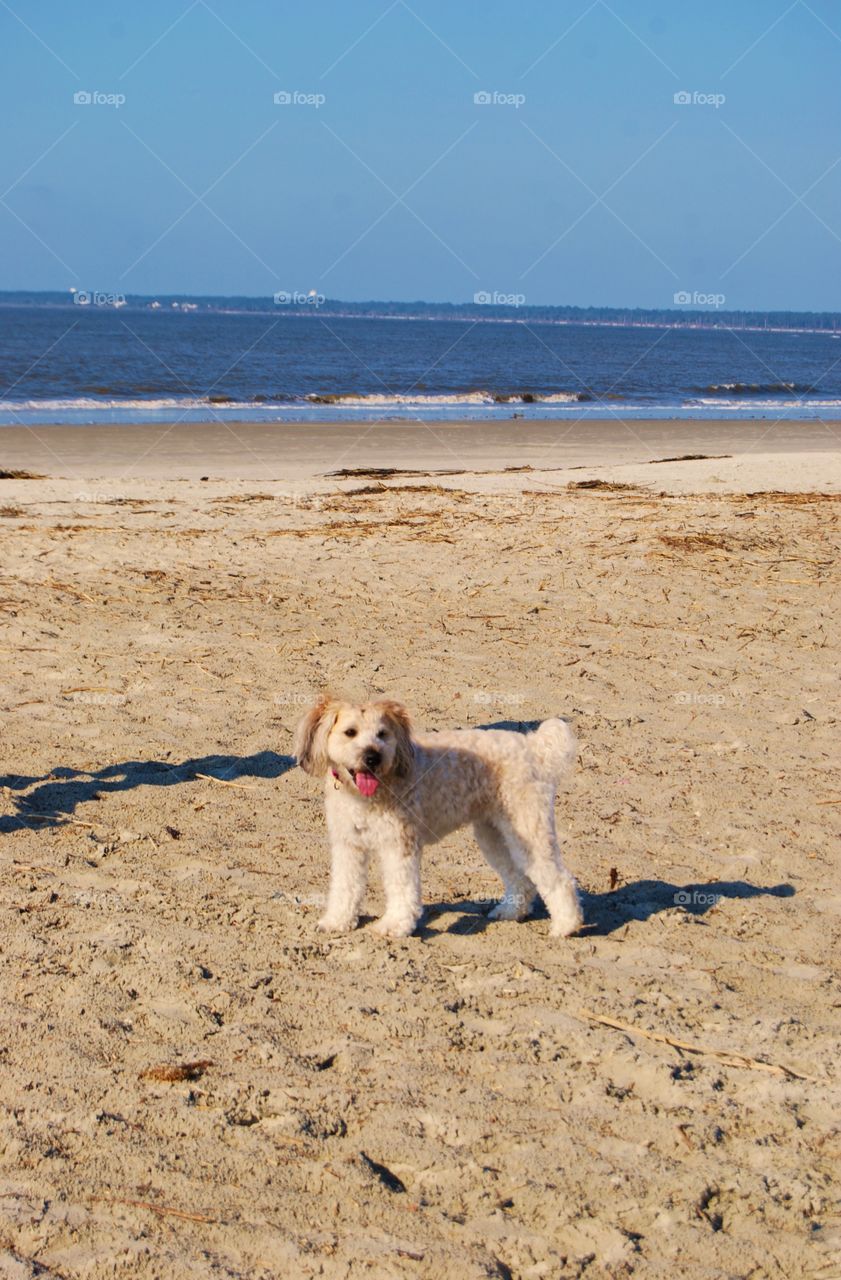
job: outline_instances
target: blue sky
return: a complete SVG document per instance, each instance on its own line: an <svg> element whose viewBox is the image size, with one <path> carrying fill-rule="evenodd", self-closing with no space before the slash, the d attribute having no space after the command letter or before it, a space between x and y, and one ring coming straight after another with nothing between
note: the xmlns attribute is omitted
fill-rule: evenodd
<svg viewBox="0 0 841 1280"><path fill-rule="evenodd" d="M727 308L838 309L841 260L841 140L837 128L841 57L841 13L831 0L714 0L680 6L672 0L457 0L248 0L107 0L3 0L0 4L0 101L5 122L0 213L0 289L88 288L107 292L252 294L314 288L335 299L468 300L479 290L524 296L529 303L670 307L676 292L725 295ZM124 97L125 102L74 103L78 92Z"/></svg>

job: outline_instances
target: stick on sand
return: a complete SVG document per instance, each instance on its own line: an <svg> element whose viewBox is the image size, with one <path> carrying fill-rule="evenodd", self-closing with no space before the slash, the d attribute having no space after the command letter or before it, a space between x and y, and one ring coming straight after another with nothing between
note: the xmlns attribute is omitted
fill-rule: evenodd
<svg viewBox="0 0 841 1280"><path fill-rule="evenodd" d="M172 1216L183 1220L207 1223L219 1222L220 1220L209 1215L181 1210L173 1207L140 1200L118 1197L91 1197L91 1202L96 1203L122 1205L149 1210L159 1216Z"/></svg>
<svg viewBox="0 0 841 1280"><path fill-rule="evenodd" d="M717 1049L713 1047L690 1043L662 1033L647 1030L582 1008L577 1015L583 1020L590 1020L635 1036L667 1044L683 1051L715 1057L726 1065L757 1070L794 1079L817 1082L818 1078L806 1075L784 1066L760 1061L745 1055Z"/></svg>
<svg viewBox="0 0 841 1280"><path fill-rule="evenodd" d="M232 787L237 787L243 789L258 789L252 784L248 784L217 778L211 775L207 775L197 771L193 776L204 780L211 781L223 786Z"/></svg>

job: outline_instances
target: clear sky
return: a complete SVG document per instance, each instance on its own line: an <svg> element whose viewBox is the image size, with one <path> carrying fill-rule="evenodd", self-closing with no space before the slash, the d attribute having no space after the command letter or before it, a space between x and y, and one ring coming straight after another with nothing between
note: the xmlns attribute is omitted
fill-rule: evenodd
<svg viewBox="0 0 841 1280"><path fill-rule="evenodd" d="M521 295L530 303L671 307L676 292L725 296L727 308L841 309L841 250L841 7L828 0L377 0L0 0L0 101L4 118L0 215L0 288L265 295L281 290L317 290L333 298L464 301L479 291ZM77 93L104 95L101 101L73 102Z"/></svg>

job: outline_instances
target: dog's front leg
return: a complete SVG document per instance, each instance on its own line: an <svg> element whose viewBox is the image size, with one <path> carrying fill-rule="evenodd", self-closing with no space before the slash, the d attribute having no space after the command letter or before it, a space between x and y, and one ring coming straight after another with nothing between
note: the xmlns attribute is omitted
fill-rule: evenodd
<svg viewBox="0 0 841 1280"><path fill-rule="evenodd" d="M331 872L330 883L325 911L318 923L318 929L327 932L346 932L356 927L367 883L368 854L364 847L335 837L331 844Z"/></svg>
<svg viewBox="0 0 841 1280"><path fill-rule="evenodd" d="M386 904L386 911L373 927L377 933L394 938L407 937L412 934L422 914L420 867L421 849L413 831L400 830L381 844L379 848Z"/></svg>

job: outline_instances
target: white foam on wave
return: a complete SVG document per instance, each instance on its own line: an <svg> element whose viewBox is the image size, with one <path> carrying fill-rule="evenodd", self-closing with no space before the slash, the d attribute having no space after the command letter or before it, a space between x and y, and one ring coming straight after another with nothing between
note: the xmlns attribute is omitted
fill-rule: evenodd
<svg viewBox="0 0 841 1280"><path fill-rule="evenodd" d="M291 396L285 400L256 399L242 400L185 396L141 398L120 398L87 396L16 400L0 397L0 411L17 412L69 412L93 410L151 411L169 409L188 411L205 409L246 411L288 407L297 403L319 407L346 408L409 407L414 406L419 408L468 406L491 407L524 403L549 404L577 403L579 398L576 392L527 395L523 394L497 395L484 390L463 393L395 394L378 393L364 394L309 394L298 400Z"/></svg>
<svg viewBox="0 0 841 1280"><path fill-rule="evenodd" d="M205 399L189 397L178 397L143 399L110 399L102 397L81 397L76 397L17 401L0 397L0 411L19 412L43 411L48 412L95 410L146 409L150 410L174 408L178 409L201 408L207 407L209 402ZM250 402L243 402L244 408ZM226 403L225 407L231 407Z"/></svg>
<svg viewBox="0 0 841 1280"><path fill-rule="evenodd" d="M386 394L374 393L366 395L322 394L312 394L305 397L308 402L319 404L326 404L338 407L357 407L402 405L441 406L463 404L490 405L494 403L493 396L485 392L470 392L472 393L438 395L432 394Z"/></svg>
<svg viewBox="0 0 841 1280"><path fill-rule="evenodd" d="M388 393L320 395L314 393L305 397L309 403L328 404L337 407L362 407L417 406L421 408L430 407L456 407L460 405L489 406L524 403L546 404L551 403L575 403L580 398L576 392L565 392L542 395L538 393L492 393L488 391L477 391L454 393L422 393L410 394Z"/></svg>
<svg viewBox="0 0 841 1280"><path fill-rule="evenodd" d="M758 409L780 410L801 409L817 409L821 408L836 409L841 408L841 399L828 399L824 400L778 397L773 398L737 397L739 398L701 397L686 402L688 407L709 407L717 409L740 410L749 415Z"/></svg>

